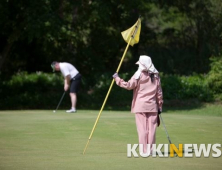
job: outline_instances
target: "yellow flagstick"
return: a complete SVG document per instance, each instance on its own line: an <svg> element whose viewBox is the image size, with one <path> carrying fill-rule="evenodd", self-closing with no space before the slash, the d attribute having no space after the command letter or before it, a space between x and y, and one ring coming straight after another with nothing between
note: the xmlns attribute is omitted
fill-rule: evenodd
<svg viewBox="0 0 222 170"><path fill-rule="evenodd" d="M90 140L95 129L101 114L107 100L111 90L114 83L114 79L113 79L108 91L102 106L98 115L95 123L92 130L87 143L84 150L83 154L84 154L88 146ZM116 72L118 72L122 62L124 58L123 56L122 59ZM124 54L125 54L129 46L129 44L128 42L127 48L125 50Z"/></svg>
<svg viewBox="0 0 222 170"><path fill-rule="evenodd" d="M134 44L139 42L139 37L138 33L140 33L141 25L140 25L141 23L139 18L135 25L134 26L127 30L123 32L122 31L122 35L125 41L128 43L123 55L116 72L118 73L121 66L126 53L128 49L129 45L131 45L133 46ZM89 142L90 141L97 124L103 109L107 100L111 90L114 83L114 79L113 79L106 96L102 106L98 115L95 123L92 130L87 143L84 149L83 154L85 154L85 152L88 146ZM133 39L136 36L137 39L132 43L131 43ZM129 33L130 31L130 35Z"/></svg>

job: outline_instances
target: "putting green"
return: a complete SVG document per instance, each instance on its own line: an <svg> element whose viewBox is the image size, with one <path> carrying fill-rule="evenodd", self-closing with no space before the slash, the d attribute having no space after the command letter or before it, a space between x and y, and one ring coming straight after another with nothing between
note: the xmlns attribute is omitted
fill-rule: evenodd
<svg viewBox="0 0 222 170"><path fill-rule="evenodd" d="M134 117L129 111L103 111L97 126L94 132L91 140L86 151L85 155L82 154L93 126L98 115L99 111L87 110L81 110L76 113L70 114L60 110L55 113L51 111L42 110L28 111L0 111L0 169L4 170L25 169L37 170L44 169L64 170L69 169L81 170L86 169L94 170L103 169L103 170L110 169L115 170L119 169L124 170L132 170L146 168L146 169L183 170L199 170L214 170L221 169L222 165L222 157L214 158L211 156L208 158L200 157L202 158L181 158L177 157L171 158L150 157L146 158L127 158L127 144L133 144L138 143ZM170 111L162 114L163 119L172 142L177 145L180 143L185 144L213 144L218 143L222 144L222 117L208 114L200 115L198 110L189 110L187 115L185 110L180 111ZM164 144L168 143L164 128L162 124L157 130L156 140L157 144ZM201 109L204 113L205 108Z"/></svg>

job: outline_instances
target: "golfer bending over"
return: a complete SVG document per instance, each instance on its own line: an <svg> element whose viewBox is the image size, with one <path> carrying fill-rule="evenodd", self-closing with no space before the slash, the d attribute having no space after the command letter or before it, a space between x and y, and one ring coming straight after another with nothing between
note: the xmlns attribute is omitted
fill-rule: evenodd
<svg viewBox="0 0 222 170"><path fill-rule="evenodd" d="M138 62L139 68L127 83L119 77L117 73L114 74L113 77L115 80L117 85L128 90L133 90L133 98L131 108L131 112L135 114L135 118L139 140L139 144L142 144L143 148L143 152L147 154L152 153L152 144L155 144L155 136L158 118L158 112L161 113L162 111L163 98L161 84L159 74L155 68L150 57L143 55L141 55ZM150 149L149 147L147 151L147 144L150 144Z"/></svg>
<svg viewBox="0 0 222 170"><path fill-rule="evenodd" d="M68 113L72 113L76 112L77 94L81 81L81 75L77 69L71 64L66 62L59 62L53 61L55 62L52 62L51 66L54 72L55 71L61 71L61 72L64 77L64 91L67 91L70 87L71 108L72 109L65 111Z"/></svg>

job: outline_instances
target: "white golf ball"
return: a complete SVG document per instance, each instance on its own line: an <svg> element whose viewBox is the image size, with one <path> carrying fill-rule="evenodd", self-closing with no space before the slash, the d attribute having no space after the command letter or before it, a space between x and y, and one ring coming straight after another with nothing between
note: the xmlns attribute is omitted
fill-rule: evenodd
<svg viewBox="0 0 222 170"><path fill-rule="evenodd" d="M57 111L54 110L53 112L55 113Z"/></svg>

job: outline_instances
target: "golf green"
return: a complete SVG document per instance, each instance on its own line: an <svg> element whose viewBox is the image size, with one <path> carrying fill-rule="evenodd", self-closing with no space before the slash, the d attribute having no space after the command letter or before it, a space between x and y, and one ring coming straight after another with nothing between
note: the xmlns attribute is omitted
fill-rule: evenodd
<svg viewBox="0 0 222 170"><path fill-rule="evenodd" d="M25 111L0 111L0 170L28 169L33 170L45 169L62 170L70 169L81 170L86 169L95 170L106 169L116 170L120 169L123 170L148 169L157 170L161 169L168 170L199 170L214 170L221 169L222 165L222 157L213 158L211 153L209 158L202 157L198 158L194 156L190 158L169 157L163 158L157 156L156 158L152 157L144 158L127 157L127 144L138 144L134 115L128 111L103 111L84 156L83 152L94 124L99 112L98 110L80 110L76 113L69 114L60 110L55 113L48 110L27 110ZM210 114L209 107L201 108L202 109L169 111L162 113L162 116L171 140L176 146L179 144L222 144L222 116L219 114ZM168 144L168 140L162 123L157 129L156 140L156 144ZM220 112L221 108L216 111Z"/></svg>

